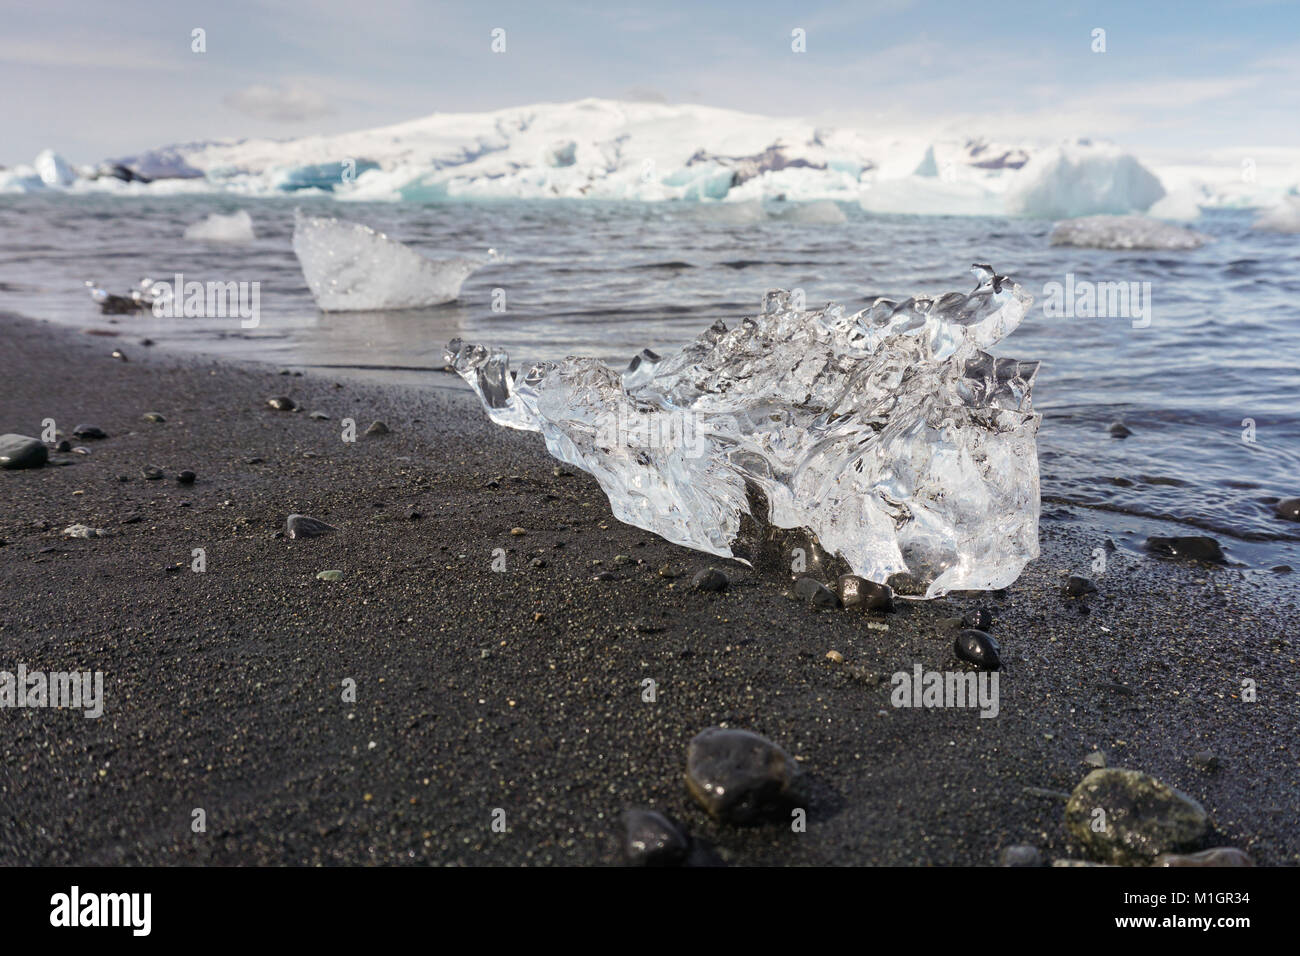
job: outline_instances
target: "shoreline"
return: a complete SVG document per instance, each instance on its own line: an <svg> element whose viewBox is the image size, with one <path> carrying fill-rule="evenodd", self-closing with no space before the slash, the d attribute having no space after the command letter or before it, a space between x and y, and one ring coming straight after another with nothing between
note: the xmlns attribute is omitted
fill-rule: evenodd
<svg viewBox="0 0 1300 956"><path fill-rule="evenodd" d="M1087 572L1093 550L1112 532L1084 508L1044 507L1040 556L1006 592L909 604L892 616L818 610L783 597L780 583L617 522L593 478L558 467L537 436L496 428L453 375L433 389L359 382L141 348L135 335L89 336L53 323L0 314L10 366L0 398L0 431L36 435L47 417L66 435L82 421L108 432L65 466L0 473L7 507L0 516L0 668L104 671L104 717L38 709L0 710L0 864L617 864L620 813L641 806L671 814L733 865L832 864L993 865L1006 845L1036 844L1048 859L1086 858L1064 826L1064 799L1092 768L1083 759L1100 748L1111 765L1145 771L1201 801L1215 825L1208 846L1240 846L1261 865L1300 864L1300 761L1295 751L1297 600L1291 578L1167 562L1117 549L1092 598L1063 598L1065 575ZM719 723L764 733L797 757L810 783L807 833L776 824L742 829L712 822L689 798L682 777L690 738ZM945 622L978 605L990 606L1005 658L999 714L890 706L890 675L957 668ZM311 514L340 530L315 540L277 538L289 513ZM689 576L708 565L725 568L733 584L719 595L692 591ZM110 534L70 541L61 530L79 522ZM279 412L265 404L272 395L289 395L303 411ZM1255 703L1234 699L1247 677L1259 686ZM341 418L356 419L357 442L341 441ZM205 810L207 832L191 832L193 810ZM657 702L642 701L643 679L657 682ZM206 571L190 571L194 548L205 550ZM1219 768L1205 771L1192 757L1209 751ZM356 703L340 699L346 679L356 681ZM505 809L506 832L492 832L495 809ZM492 570L495 549L505 550L506 572ZM183 468L198 474L192 486L174 480ZM317 580L321 570L342 570L341 581ZM162 480L144 479L145 465L162 467ZM362 436L377 419L390 433Z"/></svg>

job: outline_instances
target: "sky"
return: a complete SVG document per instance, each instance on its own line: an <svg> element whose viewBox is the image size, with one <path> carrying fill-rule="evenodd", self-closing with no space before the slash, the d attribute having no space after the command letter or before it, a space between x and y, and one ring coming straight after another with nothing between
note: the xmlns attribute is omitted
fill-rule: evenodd
<svg viewBox="0 0 1300 956"><path fill-rule="evenodd" d="M1090 135L1130 146L1187 150L1300 145L1300 0L1240 0L1234 3L1041 0L1014 2L892 0L609 3L379 0L225 0L200 4L181 0L0 0L5 28L0 40L0 165L28 162L44 147L80 164L172 143L333 133L384 125L440 112L470 112L596 96L703 104L887 131L1047 140ZM492 51L494 30L504 30L505 52ZM195 30L202 30L204 51L195 51ZM795 31L802 31L804 50L796 53Z"/></svg>

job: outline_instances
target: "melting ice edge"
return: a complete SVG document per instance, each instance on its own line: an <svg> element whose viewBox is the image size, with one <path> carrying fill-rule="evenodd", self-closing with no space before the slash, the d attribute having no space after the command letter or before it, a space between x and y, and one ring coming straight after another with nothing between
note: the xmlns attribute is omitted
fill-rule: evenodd
<svg viewBox="0 0 1300 956"><path fill-rule="evenodd" d="M979 263L973 292L877 301L852 315L836 303L810 310L785 290L768 291L760 313L729 330L720 320L677 354L665 358L644 350L621 375L596 359L572 357L512 372L506 352L456 339L447 346L446 360L473 388L496 424L541 433L552 456L594 475L618 519L694 549L747 562L759 569L789 572L801 555L814 577L850 573L931 599L953 590L990 590L1009 586L1038 553L1039 483L1036 437L1040 416L1032 410L1031 391L1039 363L994 357L984 350L1014 331L1034 301L1014 281Z"/></svg>

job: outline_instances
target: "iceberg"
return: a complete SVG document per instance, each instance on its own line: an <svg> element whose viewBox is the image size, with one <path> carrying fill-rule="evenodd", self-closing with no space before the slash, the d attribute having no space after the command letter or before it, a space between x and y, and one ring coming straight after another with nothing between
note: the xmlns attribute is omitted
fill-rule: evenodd
<svg viewBox="0 0 1300 956"><path fill-rule="evenodd" d="M866 212L878 214L941 215L966 216L996 216L1002 213L1002 198L974 181L947 181L943 179L915 175L897 179L881 179L867 185L859 200L860 207Z"/></svg>
<svg viewBox="0 0 1300 956"><path fill-rule="evenodd" d="M1029 218L1065 219L1100 214L1123 214L1145 211L1166 194L1159 179L1132 156L1111 148L1078 145L1048 150L1029 159L1013 182L1006 197L1007 215Z"/></svg>
<svg viewBox="0 0 1300 956"><path fill-rule="evenodd" d="M211 214L201 221L187 226L182 237L187 240L198 241L244 243L251 242L256 238L250 214L245 210L239 210L234 213L227 215L216 213Z"/></svg>
<svg viewBox="0 0 1300 956"><path fill-rule="evenodd" d="M512 371L505 351L453 339L445 359L471 386L495 424L542 433L550 454L595 476L618 519L691 548L787 575L801 557L822 576L850 572L913 596L936 597L953 590L1006 588L1038 553L1039 479L1035 439L1040 419L1030 400L1037 363L991 356L986 350L1018 327L1033 301L1020 286L986 265L975 265L976 289L895 301L882 299L854 314L835 304L805 310L783 289L767 292L760 313L729 329L720 321L674 356L642 351L621 374L593 358L571 358Z"/></svg>
<svg viewBox="0 0 1300 956"><path fill-rule="evenodd" d="M1252 224L1252 230L1292 234L1300 233L1300 195L1287 195L1282 197L1281 203L1262 212Z"/></svg>
<svg viewBox="0 0 1300 956"><path fill-rule="evenodd" d="M72 185L77 177L70 165L61 156L50 149L46 149L37 156L33 163L36 173L46 186L63 187Z"/></svg>
<svg viewBox="0 0 1300 956"><path fill-rule="evenodd" d="M1196 249L1210 241L1210 237L1196 231L1143 216L1121 216L1099 215L1067 220L1054 225L1049 237L1049 245L1118 250L1140 249L1151 250L1185 250Z"/></svg>
<svg viewBox="0 0 1300 956"><path fill-rule="evenodd" d="M417 308L450 302L458 297L463 280L485 262L464 258L435 261L367 226L330 218L306 216L297 211L292 243L312 295L321 311L359 311Z"/></svg>
<svg viewBox="0 0 1300 956"><path fill-rule="evenodd" d="M828 200L788 204L775 215L781 220L798 224L813 225L834 225L846 223L848 219L842 208L836 202Z"/></svg>

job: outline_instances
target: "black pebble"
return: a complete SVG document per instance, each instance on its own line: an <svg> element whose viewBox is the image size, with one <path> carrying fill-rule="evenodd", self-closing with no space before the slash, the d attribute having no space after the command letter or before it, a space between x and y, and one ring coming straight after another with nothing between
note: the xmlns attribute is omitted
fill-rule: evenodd
<svg viewBox="0 0 1300 956"><path fill-rule="evenodd" d="M963 628L986 631L992 626L992 613L987 607L977 607L967 611L963 616L961 623Z"/></svg>
<svg viewBox="0 0 1300 956"><path fill-rule="evenodd" d="M71 451L72 447L71 443L66 439L62 439L56 446L56 451L63 453L67 453Z"/></svg>
<svg viewBox="0 0 1300 956"><path fill-rule="evenodd" d="M1078 598L1090 594L1098 593L1098 589L1092 581L1085 577L1075 575L1071 575L1068 579L1064 589L1066 596L1072 598Z"/></svg>
<svg viewBox="0 0 1300 956"><path fill-rule="evenodd" d="M297 406L293 400L285 396L275 396L267 400L267 404L276 410L291 411L295 410Z"/></svg>
<svg viewBox="0 0 1300 956"><path fill-rule="evenodd" d="M1112 437L1121 438L1126 438L1134 433L1125 424L1118 422L1114 422L1109 426L1108 431Z"/></svg>
<svg viewBox="0 0 1300 956"><path fill-rule="evenodd" d="M98 426L87 424L78 424L73 430L72 434L76 437L84 439L103 439L108 437L106 433Z"/></svg>
<svg viewBox="0 0 1300 956"><path fill-rule="evenodd" d="M196 479L196 474L191 470L182 470L177 476L177 481L182 484L192 484Z"/></svg>
<svg viewBox="0 0 1300 956"><path fill-rule="evenodd" d="M992 636L980 630L968 628L959 633L954 644L954 650L958 658L968 662L983 670L994 671L1000 669L1000 646Z"/></svg>
<svg viewBox="0 0 1300 956"><path fill-rule="evenodd" d="M1275 511L1276 515L1285 520L1300 522L1300 497L1294 497L1281 500L1276 506Z"/></svg>
<svg viewBox="0 0 1300 956"><path fill-rule="evenodd" d="M1201 561L1223 564L1227 562L1219 542L1213 538L1206 536L1185 536L1171 537L1153 536L1146 539L1144 546L1148 551L1162 556L1178 560Z"/></svg>
<svg viewBox="0 0 1300 956"><path fill-rule="evenodd" d="M652 810L634 809L624 812L622 821L625 833L623 847L624 855L628 863L635 866L673 866L681 863L685 860L690 849L690 837L684 829L662 814Z"/></svg>
<svg viewBox="0 0 1300 956"><path fill-rule="evenodd" d="M820 608L829 608L838 607L839 603L838 597L818 581L813 578L804 576L798 579L794 587L794 591L797 597Z"/></svg>
<svg viewBox="0 0 1300 956"><path fill-rule="evenodd" d="M142 470L142 476L147 480L157 480L163 478L164 474L162 469L155 465L147 465Z"/></svg>
<svg viewBox="0 0 1300 956"><path fill-rule="evenodd" d="M721 592L729 586L729 577L722 571L711 567L703 569L696 573L692 579L692 587L698 591L715 592Z"/></svg>
<svg viewBox="0 0 1300 956"><path fill-rule="evenodd" d="M894 610L893 591L888 585L867 580L853 574L846 574L839 577L840 600L845 608L859 608L870 611L890 612Z"/></svg>

